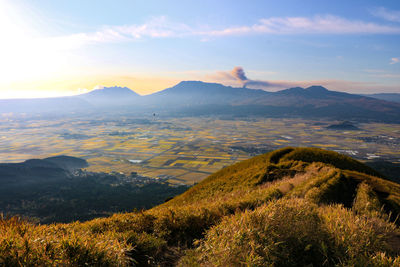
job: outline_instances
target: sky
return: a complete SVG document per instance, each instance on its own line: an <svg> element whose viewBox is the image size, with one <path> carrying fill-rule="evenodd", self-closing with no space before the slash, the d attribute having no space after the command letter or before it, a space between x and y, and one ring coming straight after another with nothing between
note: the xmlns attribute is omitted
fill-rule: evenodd
<svg viewBox="0 0 400 267"><path fill-rule="evenodd" d="M400 92L400 1L370 1L366 0L342 1L305 0L301 1L257 1L213 0L191 1L145 0L141 1L63 0L0 0L0 98L49 97L78 94L106 86L126 86L140 94L149 94L172 86L183 80L196 80L221 83L226 85L275 91L296 86L322 85L332 90L356 93Z"/></svg>

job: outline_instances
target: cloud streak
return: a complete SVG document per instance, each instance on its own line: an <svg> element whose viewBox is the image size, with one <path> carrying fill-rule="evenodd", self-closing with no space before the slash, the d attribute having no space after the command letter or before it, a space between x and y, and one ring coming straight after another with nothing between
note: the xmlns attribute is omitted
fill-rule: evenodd
<svg viewBox="0 0 400 267"><path fill-rule="evenodd" d="M371 12L374 16L381 18L388 21L395 22L400 22L400 11L393 10L389 10L383 7L379 7Z"/></svg>
<svg viewBox="0 0 400 267"><path fill-rule="evenodd" d="M213 29L208 26L206 31L200 27L193 27L183 23L173 22L164 16L158 17L154 17L148 21L142 24L125 25L117 26L106 26L94 32L80 33L52 38L46 41L52 42L65 49L78 47L91 44L120 42L144 39L177 38L194 36L198 36L203 40L212 37L237 36L250 35L287 35L312 34L400 34L400 26L380 24L358 20L353 20L331 15L324 16L304 17L279 17L263 18L253 25L229 26L219 29Z"/></svg>
<svg viewBox="0 0 400 267"><path fill-rule="evenodd" d="M388 25L377 24L372 22L368 22L356 20L351 20L331 15L327 15L325 16L315 16L310 18L304 17L275 17L264 19L260 19L258 23L250 26L229 27L225 29L207 32L203 33L215 36L244 35L245 34L276 34L280 35L291 34L367 34L400 34L400 27Z"/></svg>
<svg viewBox="0 0 400 267"><path fill-rule="evenodd" d="M155 17L143 24L126 25L116 26L105 26L94 32L80 33L63 36L47 38L40 40L39 41L53 47L57 47L58 50L66 50L79 48L83 46L96 44L117 43L133 41L148 38L152 39L159 38L176 38L191 35L193 35L193 30L187 24L171 22L164 16L159 17Z"/></svg>

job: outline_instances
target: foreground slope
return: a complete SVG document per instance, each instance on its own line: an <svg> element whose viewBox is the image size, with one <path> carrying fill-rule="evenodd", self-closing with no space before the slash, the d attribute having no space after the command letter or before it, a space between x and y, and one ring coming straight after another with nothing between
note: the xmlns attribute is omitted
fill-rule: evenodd
<svg viewBox="0 0 400 267"><path fill-rule="evenodd" d="M257 266L297 266L301 265L326 266L400 266L400 234L396 219L400 211L400 185L381 178L379 173L359 162L334 152L312 148L285 148L243 161L218 171L184 193L165 203L150 210L123 214L116 214L109 218L97 219L83 223L44 225L34 225L14 218L0 221L0 264L13 265L129 265L234 266L248 265Z"/></svg>

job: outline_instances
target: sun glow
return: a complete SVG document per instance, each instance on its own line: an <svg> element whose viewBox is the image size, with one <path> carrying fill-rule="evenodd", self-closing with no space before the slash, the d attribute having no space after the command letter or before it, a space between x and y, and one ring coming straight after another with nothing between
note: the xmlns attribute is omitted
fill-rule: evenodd
<svg viewBox="0 0 400 267"><path fill-rule="evenodd" d="M14 5L7 1L0 0L0 31L1 35L0 50L0 72L2 76L0 83L0 92L1 98L21 96L32 97L32 94L41 96L40 92L29 92L30 88L29 84L42 80L48 79L56 74L67 70L70 60L75 56L69 51L64 50L65 47L56 39L43 36L36 28L32 27L33 22L27 19L22 15L28 11L23 9L26 7L21 7ZM53 92L49 94L47 93L43 95L56 95L60 93Z"/></svg>

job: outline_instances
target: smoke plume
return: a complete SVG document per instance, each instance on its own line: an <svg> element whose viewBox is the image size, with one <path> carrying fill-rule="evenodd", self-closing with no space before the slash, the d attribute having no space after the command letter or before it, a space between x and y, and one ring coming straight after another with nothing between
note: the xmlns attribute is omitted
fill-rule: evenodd
<svg viewBox="0 0 400 267"><path fill-rule="evenodd" d="M242 67L238 66L237 67L233 67L235 68L231 71L231 75L237 79L238 80L244 82L245 82L249 79L246 76L244 71Z"/></svg>
<svg viewBox="0 0 400 267"><path fill-rule="evenodd" d="M255 80L248 79L242 67L238 66L236 67L234 67L234 68L230 73L235 79L241 83L243 87L250 86L269 87L273 85L269 82L265 81Z"/></svg>

